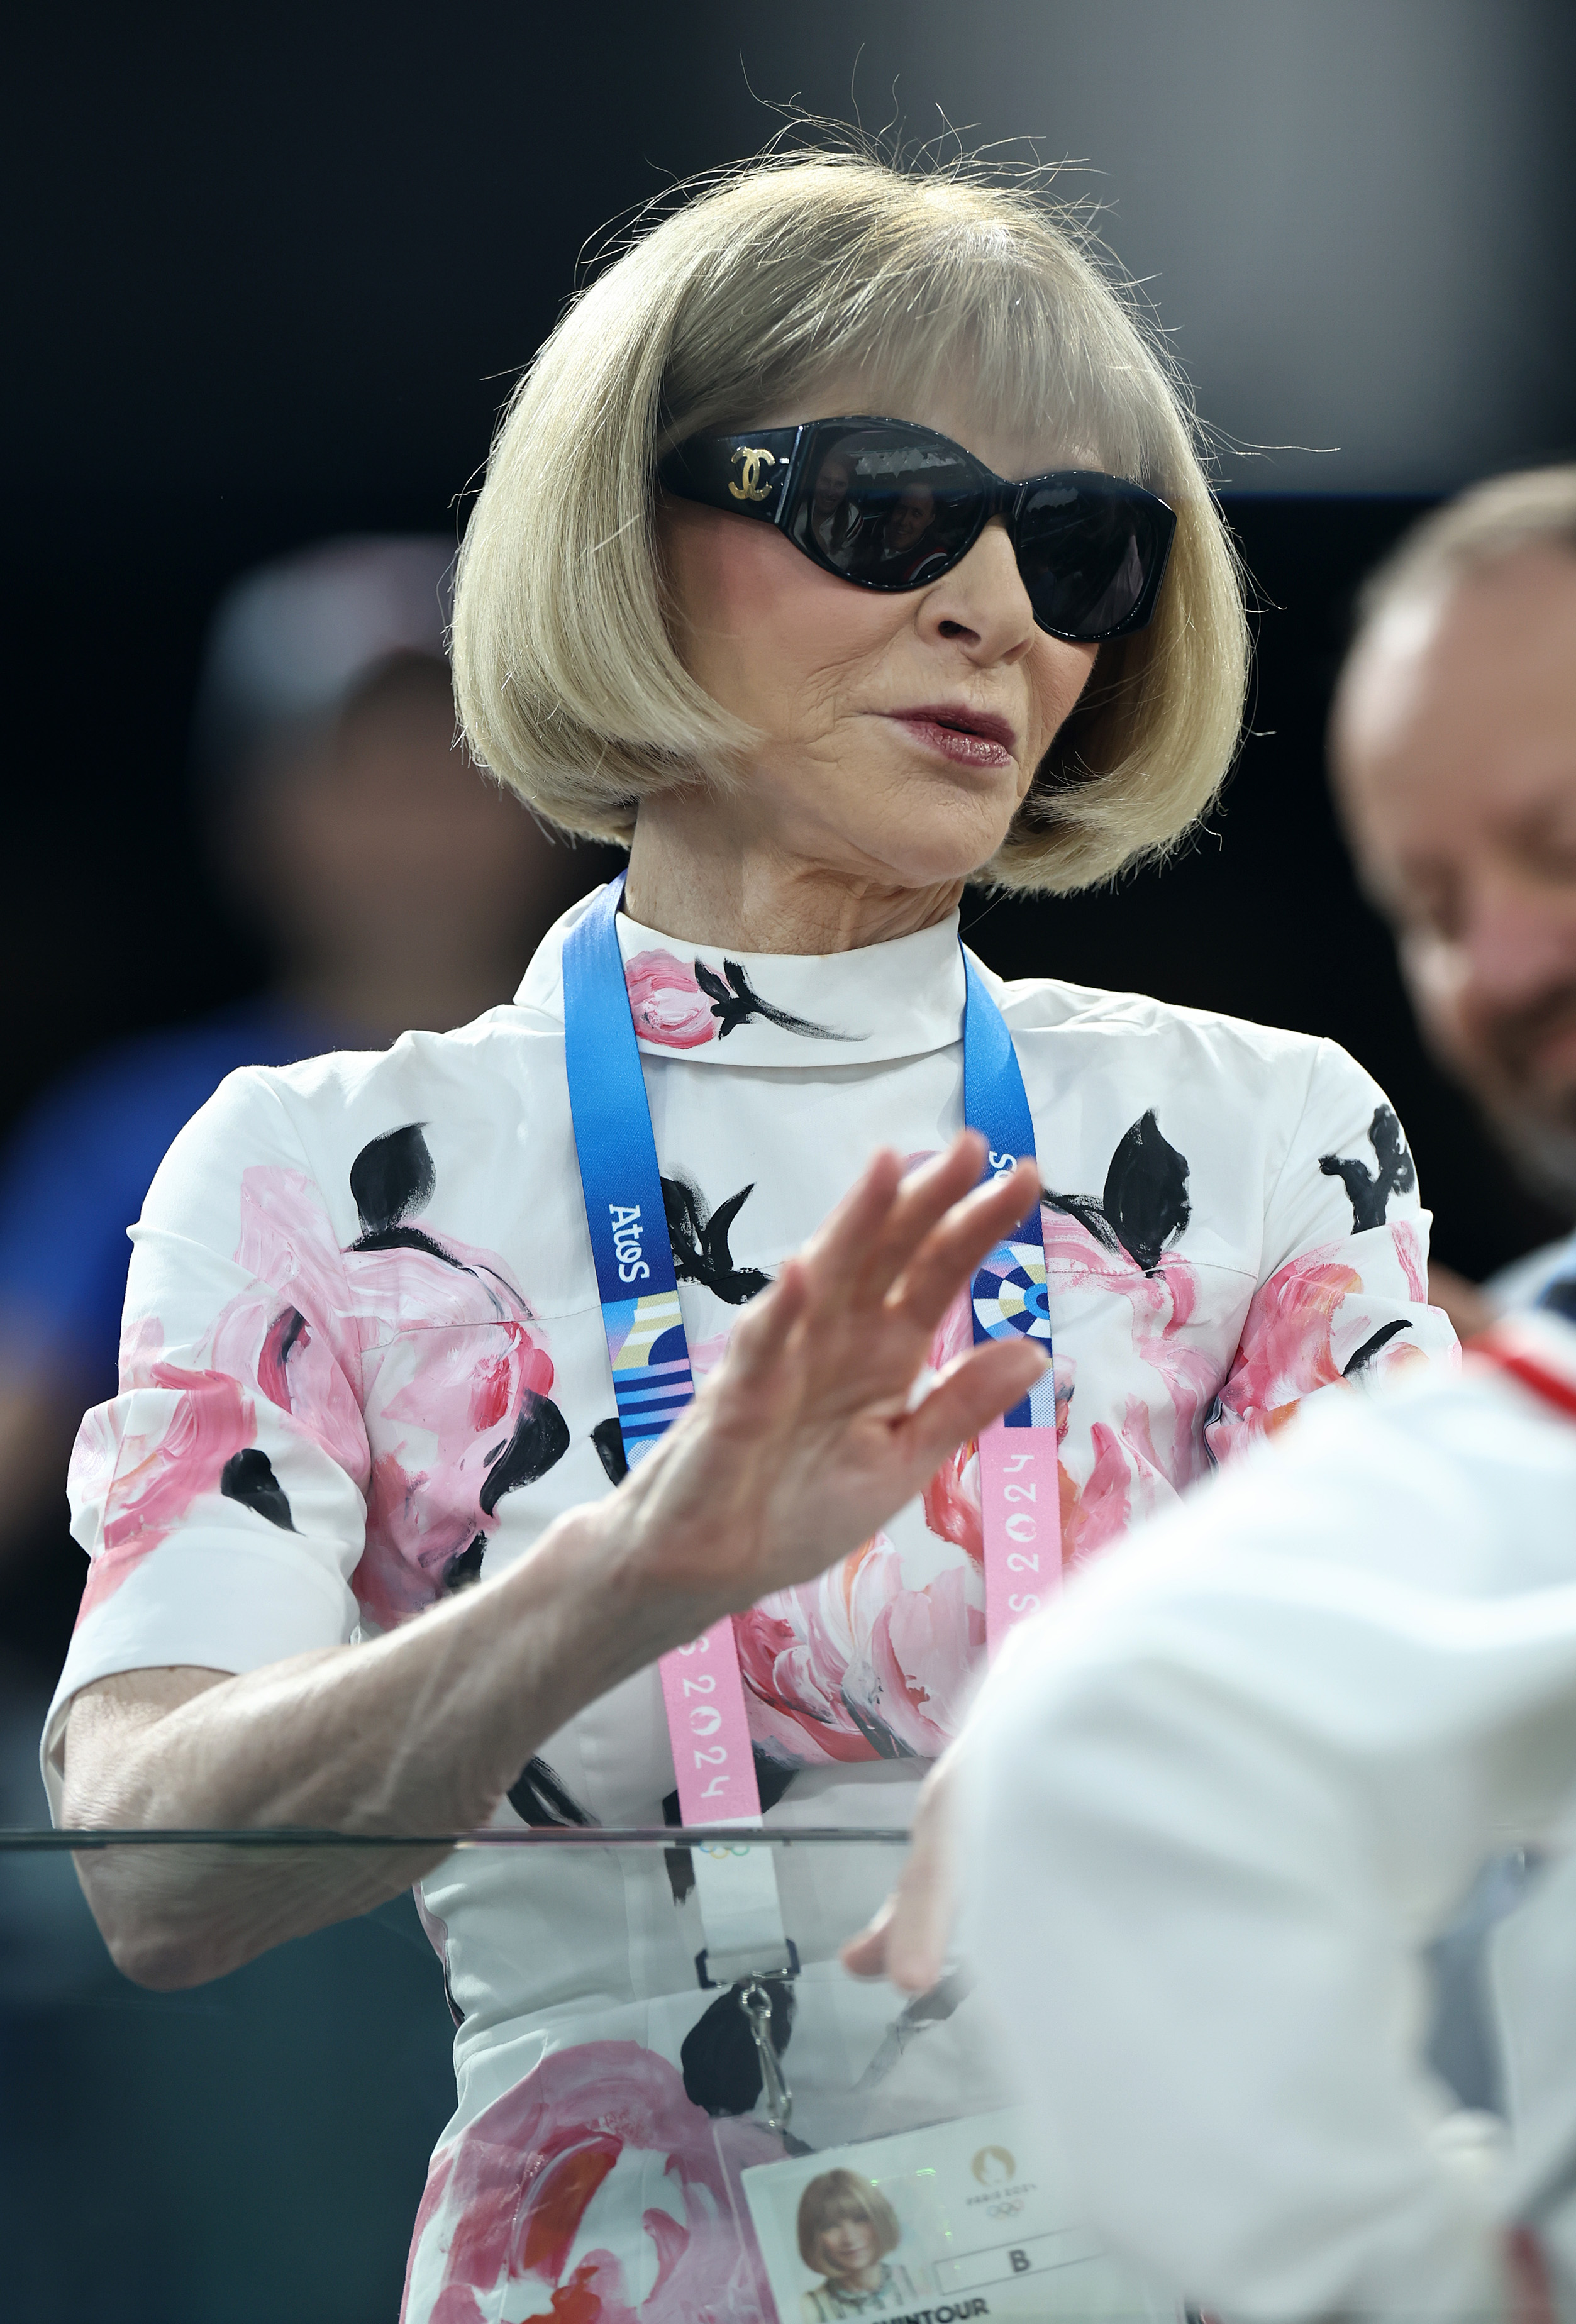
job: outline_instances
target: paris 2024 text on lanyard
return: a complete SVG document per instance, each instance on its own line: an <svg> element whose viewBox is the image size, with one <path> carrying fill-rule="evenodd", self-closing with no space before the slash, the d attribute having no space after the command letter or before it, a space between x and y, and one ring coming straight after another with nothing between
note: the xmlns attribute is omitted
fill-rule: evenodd
<svg viewBox="0 0 1576 2324"><path fill-rule="evenodd" d="M631 1469L654 1445L695 1395L648 1102L616 928L623 878L605 889L570 932L562 951L567 1068L576 1141L622 1440ZM1060 1579L1060 1520L1053 1373L1049 1363L1030 1394L979 1439L988 1648L992 1656L1011 1628L1035 1610ZM664 1655L659 1667L683 1824L760 1824L761 1814L733 1620L726 1617L697 1639ZM718 1856L697 1850L696 1870L711 1981L782 1969L788 1958L770 1849L756 1849ZM1033 1126L1018 1063L1005 1020L964 954L963 1110L966 1123L985 1136L992 1177L1035 1156ZM974 1342L1025 1333L1050 1345L1046 1254L1037 1204L1011 1238L996 1246L975 1275L971 1295Z"/></svg>

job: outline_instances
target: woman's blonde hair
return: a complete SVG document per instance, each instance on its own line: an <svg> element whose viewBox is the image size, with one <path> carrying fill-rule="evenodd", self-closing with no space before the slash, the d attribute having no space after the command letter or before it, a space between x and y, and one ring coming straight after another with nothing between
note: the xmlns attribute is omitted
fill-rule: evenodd
<svg viewBox="0 0 1576 2324"><path fill-rule="evenodd" d="M1146 631L1102 648L1084 696L1056 738L983 880L1010 888L1069 892L1169 851L1214 799L1236 746L1249 648L1238 564L1201 466L1193 420L1170 366L1099 264L1075 213L1049 203L1034 179L1005 183L976 161L917 175L859 152L772 152L717 177L633 240L573 303L508 401L459 557L453 659L463 724L473 754L538 811L571 832L628 844L641 798L698 780L730 782L753 737L688 676L671 641L657 544L655 463L687 434L812 409L816 390L856 369L899 417L935 383L965 378L982 424L1033 439L1053 427L1080 458L1144 483L1176 509L1177 532L1155 618Z"/></svg>

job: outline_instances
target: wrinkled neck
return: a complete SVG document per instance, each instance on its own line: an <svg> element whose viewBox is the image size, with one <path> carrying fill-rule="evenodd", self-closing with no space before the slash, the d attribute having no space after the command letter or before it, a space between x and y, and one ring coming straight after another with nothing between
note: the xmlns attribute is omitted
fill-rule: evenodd
<svg viewBox="0 0 1576 2324"><path fill-rule="evenodd" d="M882 876L880 867L825 863L794 853L770 835L742 835L708 798L689 792L643 802L631 847L625 905L641 924L683 941L760 954L825 954L859 949L918 933L947 918L958 907L964 881L955 878L912 888Z"/></svg>

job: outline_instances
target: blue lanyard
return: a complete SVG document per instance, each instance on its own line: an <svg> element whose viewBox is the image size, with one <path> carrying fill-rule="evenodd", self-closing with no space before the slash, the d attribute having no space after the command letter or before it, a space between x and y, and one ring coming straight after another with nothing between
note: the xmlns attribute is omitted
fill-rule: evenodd
<svg viewBox="0 0 1576 2324"><path fill-rule="evenodd" d="M622 873L599 895L568 934L562 956L567 1069L573 1124L621 1429L628 1463L634 1467L690 1402L695 1392L649 1107L615 925L625 879ZM986 1176L1000 1176L1035 1151L1033 1125L1018 1058L1006 1023L965 952L963 1106L965 1121L985 1136L989 1152ZM996 1247L976 1275L972 1301L974 1342L1018 1333L1050 1342L1045 1255L1037 1203L1010 1237ZM1004 1416L1009 1428L1032 1428L1041 1417L1027 1397ZM1048 1368L1044 1385L1046 1421L1054 1416Z"/></svg>

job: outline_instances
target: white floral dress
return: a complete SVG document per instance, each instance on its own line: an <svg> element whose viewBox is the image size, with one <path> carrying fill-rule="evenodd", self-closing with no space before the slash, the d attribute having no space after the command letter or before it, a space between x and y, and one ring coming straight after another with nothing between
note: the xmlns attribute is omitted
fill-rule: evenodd
<svg viewBox="0 0 1576 2324"><path fill-rule="evenodd" d="M300 1651L373 1636L522 1554L559 1511L606 1491L623 1466L565 1085L559 947L580 906L545 940L514 1001L453 1035L410 1034L390 1051L234 1074L174 1144L135 1227L117 1398L85 1420L72 1469L73 1526L91 1563L45 1745L51 1783L71 1693L109 1673L176 1664L244 1672ZM1372 1080L1332 1044L1051 980L1006 984L984 973L1014 1038L1037 1129L1055 1342L1065 1561L1083 1561L1305 1400L1455 1348L1424 1289L1426 1219L1399 1126ZM591 1849L548 1871L502 1851L454 1857L424 1882L421 1902L456 2009L459 2106L435 2158L411 2254L407 2324L559 2314L654 2324L751 2310L713 2225L728 2203L714 2121L685 2091L683 2038L709 2003L692 1966L704 1941L688 1885L662 1864ZM619 921L691 1348L700 1374L718 1360L737 1312L841 1196L877 1143L925 1156L961 1127L963 973L955 923L836 957L736 956L644 929ZM881 1532L818 1581L768 1597L736 1625L763 1795L771 1819L885 1826L904 1821L924 1766L955 1730L983 1652L982 1547L972 1461L963 1454ZM548 1741L496 1812L498 1821L659 1824L675 1779L654 1667L613 1690ZM864 1901L852 1893L833 1910L806 1894L784 1904L806 1969L790 2054L815 2055L815 1980ZM838 2019L839 2054L879 2043L885 2019L872 1999L867 2024ZM963 1302L937 1337L937 1361L968 1341Z"/></svg>

